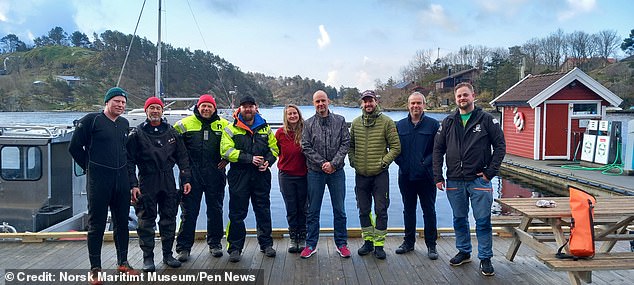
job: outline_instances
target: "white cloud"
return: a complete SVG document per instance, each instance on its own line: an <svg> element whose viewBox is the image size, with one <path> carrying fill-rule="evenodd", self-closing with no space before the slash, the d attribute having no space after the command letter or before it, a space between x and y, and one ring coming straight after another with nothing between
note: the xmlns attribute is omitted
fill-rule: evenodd
<svg viewBox="0 0 634 285"><path fill-rule="evenodd" d="M0 4L0 21L3 22L7 22L8 20L7 14L9 9L9 3L7 2L1 1Z"/></svg>
<svg viewBox="0 0 634 285"><path fill-rule="evenodd" d="M506 15L510 17L516 15L518 12L523 11L523 6L529 0L478 0L477 3L482 10L486 14L497 14L501 13Z"/></svg>
<svg viewBox="0 0 634 285"><path fill-rule="evenodd" d="M558 17L558 21L564 21L572 18L580 14L590 12L596 8L596 0L565 0L568 4L565 11L559 12Z"/></svg>
<svg viewBox="0 0 634 285"><path fill-rule="evenodd" d="M457 25L453 22L450 19L446 14L444 9L441 5L435 4L431 4L429 8L421 12L421 17L423 22L430 22L434 24L438 25L450 31L457 31Z"/></svg>
<svg viewBox="0 0 634 285"><path fill-rule="evenodd" d="M364 55L363 60L362 62L364 66L368 64L369 62L370 64L372 60L367 56L365 56Z"/></svg>
<svg viewBox="0 0 634 285"><path fill-rule="evenodd" d="M339 84L338 79L338 70L332 70L327 73L327 77L326 82L325 80L326 85L336 86Z"/></svg>
<svg viewBox="0 0 634 285"><path fill-rule="evenodd" d="M320 25L319 28L320 36L317 40L318 45L320 49L322 49L329 45L331 42L330 37L324 26L325 25Z"/></svg>

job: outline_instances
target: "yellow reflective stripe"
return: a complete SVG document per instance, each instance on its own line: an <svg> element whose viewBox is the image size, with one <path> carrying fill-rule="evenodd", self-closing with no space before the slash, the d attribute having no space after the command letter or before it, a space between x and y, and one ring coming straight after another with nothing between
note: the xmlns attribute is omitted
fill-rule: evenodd
<svg viewBox="0 0 634 285"><path fill-rule="evenodd" d="M232 131L229 127L225 127L225 131L229 136L229 137L233 138L234 135Z"/></svg>
<svg viewBox="0 0 634 285"><path fill-rule="evenodd" d="M280 156L279 155L279 148L277 144L277 140L273 134L269 126L267 126L268 136L268 145L271 153L276 157Z"/></svg>
<svg viewBox="0 0 634 285"><path fill-rule="evenodd" d="M224 158L228 160L229 160L230 157L232 152L236 150L235 148L231 147L223 154L223 156Z"/></svg>

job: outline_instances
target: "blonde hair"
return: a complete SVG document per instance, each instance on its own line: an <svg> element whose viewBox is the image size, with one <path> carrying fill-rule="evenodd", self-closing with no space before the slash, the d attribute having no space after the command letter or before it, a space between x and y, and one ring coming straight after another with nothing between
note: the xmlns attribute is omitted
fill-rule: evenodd
<svg viewBox="0 0 634 285"><path fill-rule="evenodd" d="M299 145L301 140L303 128L304 126L304 120L300 110L299 110L298 106L297 106L293 104L287 104L284 109L283 122L283 129L285 134L288 135L289 131L295 132L294 133L294 142ZM288 120L287 115L287 111L289 108L293 108L297 111L299 119L296 125L293 127L290 126Z"/></svg>

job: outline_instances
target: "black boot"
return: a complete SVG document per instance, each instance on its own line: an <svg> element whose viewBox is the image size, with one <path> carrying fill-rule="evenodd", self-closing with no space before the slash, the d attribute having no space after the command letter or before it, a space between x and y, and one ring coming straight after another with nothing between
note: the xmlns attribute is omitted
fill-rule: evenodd
<svg viewBox="0 0 634 285"><path fill-rule="evenodd" d="M154 262L153 257L144 257L143 262L143 266L142 270L145 272L154 272L155 270L155 266Z"/></svg>
<svg viewBox="0 0 634 285"><path fill-rule="evenodd" d="M306 230L304 229L305 230L300 230L297 235L298 253L300 253L306 245L305 246L306 240Z"/></svg>
<svg viewBox="0 0 634 285"><path fill-rule="evenodd" d="M386 258L386 254L384 250L383 246L377 246L375 247L374 248L374 256L378 259L382 260Z"/></svg>
<svg viewBox="0 0 634 285"><path fill-rule="evenodd" d="M361 256L363 256L368 254L374 251L375 249L372 241L366 240L365 241L362 247L358 249L358 254Z"/></svg>
<svg viewBox="0 0 634 285"><path fill-rule="evenodd" d="M164 255L163 262L165 264L172 268L177 268L181 266L182 264L180 261L173 257L171 253L168 255Z"/></svg>
<svg viewBox="0 0 634 285"><path fill-rule="evenodd" d="M298 236L297 232L293 230L289 230L289 245L288 252L291 253L297 253L301 251L301 250L297 241L297 236Z"/></svg>
<svg viewBox="0 0 634 285"><path fill-rule="evenodd" d="M145 272L154 272L155 270L155 266L153 258L154 256L153 251L144 250L143 253L143 266L142 270Z"/></svg>

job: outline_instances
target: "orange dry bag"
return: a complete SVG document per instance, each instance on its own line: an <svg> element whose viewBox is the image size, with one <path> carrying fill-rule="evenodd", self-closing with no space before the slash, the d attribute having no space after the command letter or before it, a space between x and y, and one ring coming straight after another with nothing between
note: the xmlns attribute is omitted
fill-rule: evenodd
<svg viewBox="0 0 634 285"><path fill-rule="evenodd" d="M582 258L589 258L593 257L595 253L594 238L594 224L593 220L594 214L594 208L596 204L596 200L594 196L584 191L571 186L569 185L570 205L572 216L570 229L571 231L569 240L568 240L570 255L563 254L562 251L565 246L565 244L558 249L557 257L562 258L571 258L575 259Z"/></svg>

